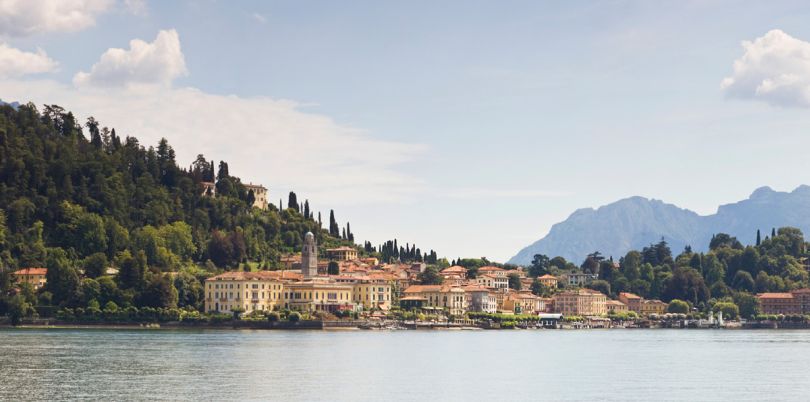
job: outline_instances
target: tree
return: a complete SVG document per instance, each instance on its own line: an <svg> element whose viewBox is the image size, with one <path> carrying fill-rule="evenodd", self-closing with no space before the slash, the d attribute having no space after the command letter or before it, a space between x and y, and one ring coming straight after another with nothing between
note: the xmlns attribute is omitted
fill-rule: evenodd
<svg viewBox="0 0 810 402"><path fill-rule="evenodd" d="M749 292L753 291L755 288L755 282L752 276L748 272L744 271L738 271L735 275L732 282L732 287L736 290L741 290Z"/></svg>
<svg viewBox="0 0 810 402"><path fill-rule="evenodd" d="M611 287L610 283L604 280L594 280L587 284L588 288L598 291L606 295L611 295Z"/></svg>
<svg viewBox="0 0 810 402"><path fill-rule="evenodd" d="M534 254L532 261L528 271L530 277L535 277L541 276L547 274L550 266L551 260L549 257L543 254Z"/></svg>
<svg viewBox="0 0 810 402"><path fill-rule="evenodd" d="M336 237L340 237L340 230L338 225L335 219L334 212L333 210L330 210L330 217L329 232L331 236Z"/></svg>
<svg viewBox="0 0 810 402"><path fill-rule="evenodd" d="M714 308L716 311L720 311L725 319L729 319L731 320L736 319L739 315L739 307L732 302L728 301L721 302L715 303Z"/></svg>
<svg viewBox="0 0 810 402"><path fill-rule="evenodd" d="M35 313L35 309L33 307L21 294L17 294L10 299L8 307L8 315L12 325L16 326L20 324L22 318L31 316Z"/></svg>
<svg viewBox="0 0 810 402"><path fill-rule="evenodd" d="M339 275L339 264L335 261L330 261L327 268L327 271L329 275Z"/></svg>
<svg viewBox="0 0 810 402"><path fill-rule="evenodd" d="M678 299L674 299L668 304L667 312L671 313L686 314L690 312L690 307L688 303L684 301Z"/></svg>
<svg viewBox="0 0 810 402"><path fill-rule="evenodd" d="M631 281L639 278L640 274L641 259L641 254L637 251L634 250L627 253L621 261L620 265L622 273L627 279Z"/></svg>
<svg viewBox="0 0 810 402"><path fill-rule="evenodd" d="M671 278L667 281L662 296L665 301L670 301L674 299L678 299L688 301L695 305L708 300L710 295L709 289L707 288L701 275L695 270L691 268L679 267L674 270Z"/></svg>
<svg viewBox="0 0 810 402"><path fill-rule="evenodd" d="M178 297L178 292L168 275L152 275L139 297L138 304L141 306L157 308L170 308L177 307Z"/></svg>
<svg viewBox="0 0 810 402"><path fill-rule="evenodd" d="M535 278L532 282L531 286L531 290L534 295L541 296L546 296L550 293L548 288L537 278Z"/></svg>
<svg viewBox="0 0 810 402"><path fill-rule="evenodd" d="M725 233L719 233L712 236L709 246L710 249L713 250L723 247L727 247L735 249L743 249L742 245L736 238L729 235Z"/></svg>
<svg viewBox="0 0 810 402"><path fill-rule="evenodd" d="M418 275L421 284L426 285L437 285L442 283L443 279L440 275L437 268L434 266L427 266L423 272Z"/></svg>
<svg viewBox="0 0 810 402"><path fill-rule="evenodd" d="M91 255L84 259L84 272L86 277L92 278L96 278L105 274L106 269L108 265L106 254L99 252Z"/></svg>
<svg viewBox="0 0 810 402"><path fill-rule="evenodd" d="M146 258L145 254L141 249L134 258L128 250L122 253L118 259L119 272L117 276L118 286L123 289L140 289L144 285L146 268Z"/></svg>
<svg viewBox="0 0 810 402"><path fill-rule="evenodd" d="M511 272L507 275L508 279L508 285L510 289L517 290L521 290L522 286L519 274L515 272Z"/></svg>
<svg viewBox="0 0 810 402"><path fill-rule="evenodd" d="M757 247L761 245L761 236L760 231L761 230L757 229L756 236L756 245Z"/></svg>
<svg viewBox="0 0 810 402"><path fill-rule="evenodd" d="M46 289L53 294L54 303L60 305L65 305L75 303L80 299L79 291L80 283L78 274L71 264L65 252L61 249L49 249L46 264L48 270L46 274Z"/></svg>
<svg viewBox="0 0 810 402"><path fill-rule="evenodd" d="M295 193L291 191L289 194L288 199L288 208L295 210L295 211L299 211L299 206L297 201L297 197Z"/></svg>

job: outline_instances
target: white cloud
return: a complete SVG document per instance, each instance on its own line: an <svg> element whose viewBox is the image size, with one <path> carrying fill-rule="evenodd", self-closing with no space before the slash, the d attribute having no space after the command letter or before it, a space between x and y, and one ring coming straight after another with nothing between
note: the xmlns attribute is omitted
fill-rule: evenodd
<svg viewBox="0 0 810 402"><path fill-rule="evenodd" d="M399 165L412 160L424 152L422 145L379 140L358 129L339 124L326 116L305 112L296 102L266 98L249 98L208 94L193 88L140 87L136 88L78 88L48 80L0 81L4 99L61 105L83 119L92 115L104 125L115 128L119 135L137 136L143 145L155 145L161 137L166 137L177 152L178 164L188 166L199 152L211 159L228 161L231 173L248 181L259 182L271 188L271 200L285 198L288 191L295 190L299 196L310 199L317 208L384 202L396 202L414 199L426 189L421 180L399 170Z"/></svg>
<svg viewBox="0 0 810 402"><path fill-rule="evenodd" d="M81 86L119 87L136 85L159 85L168 87L175 78L186 75L187 71L178 33L174 29L160 31L154 41L149 43L139 39L130 40L130 49L110 48L105 52L97 63L93 65L89 73L79 72L74 77L74 85Z"/></svg>
<svg viewBox="0 0 810 402"><path fill-rule="evenodd" d="M40 48L35 52L27 52L11 47L4 43L0 43L0 77L17 77L25 75L52 72L57 69L58 63L52 59Z"/></svg>
<svg viewBox="0 0 810 402"><path fill-rule="evenodd" d="M145 0L124 0L123 6L126 11L134 15L143 16L148 14L148 8Z"/></svg>
<svg viewBox="0 0 810 402"><path fill-rule="evenodd" d="M732 75L722 80L721 87L729 97L760 100L773 105L786 106L810 107L810 43L793 37L776 28L752 42L748 41L741 42L745 53L734 62Z"/></svg>
<svg viewBox="0 0 810 402"><path fill-rule="evenodd" d="M24 36L38 33L57 32L73 32L82 30L95 25L96 17L109 9L112 4L112 0L0 0L0 35L11 36Z"/></svg>
<svg viewBox="0 0 810 402"><path fill-rule="evenodd" d="M253 19L262 24L264 24L267 22L267 18L263 15L258 13L253 13L252 15Z"/></svg>

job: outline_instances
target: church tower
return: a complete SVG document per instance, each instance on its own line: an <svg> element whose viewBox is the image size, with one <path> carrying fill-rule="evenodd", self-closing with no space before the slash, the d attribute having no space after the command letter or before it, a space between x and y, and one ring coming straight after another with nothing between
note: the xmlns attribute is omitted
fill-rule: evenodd
<svg viewBox="0 0 810 402"><path fill-rule="evenodd" d="M318 275L317 248L317 243L312 232L307 232L305 236L302 250L301 267L301 271L304 278L311 278Z"/></svg>

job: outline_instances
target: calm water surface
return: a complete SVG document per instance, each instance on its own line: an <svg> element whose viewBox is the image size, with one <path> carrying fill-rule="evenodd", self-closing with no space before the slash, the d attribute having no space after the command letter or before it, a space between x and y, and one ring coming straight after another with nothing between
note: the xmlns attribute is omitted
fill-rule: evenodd
<svg viewBox="0 0 810 402"><path fill-rule="evenodd" d="M0 400L102 399L107 400L277 400L284 401L337 400L342 401L489 400L810 400L810 379L807 362L810 357L810 331L612 330L572 331L355 331L349 332L287 331L0 329Z"/></svg>

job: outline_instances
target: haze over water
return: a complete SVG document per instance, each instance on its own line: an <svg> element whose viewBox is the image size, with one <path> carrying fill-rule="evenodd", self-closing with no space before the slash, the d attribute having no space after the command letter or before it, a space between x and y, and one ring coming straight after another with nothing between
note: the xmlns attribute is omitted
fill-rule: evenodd
<svg viewBox="0 0 810 402"><path fill-rule="evenodd" d="M810 387L806 374L806 357L810 355L810 331L657 330L515 331L414 331L386 332L256 331L0 329L0 400L121 399L162 400L320 400L325 398L344 401L475 400L806 400Z"/></svg>

